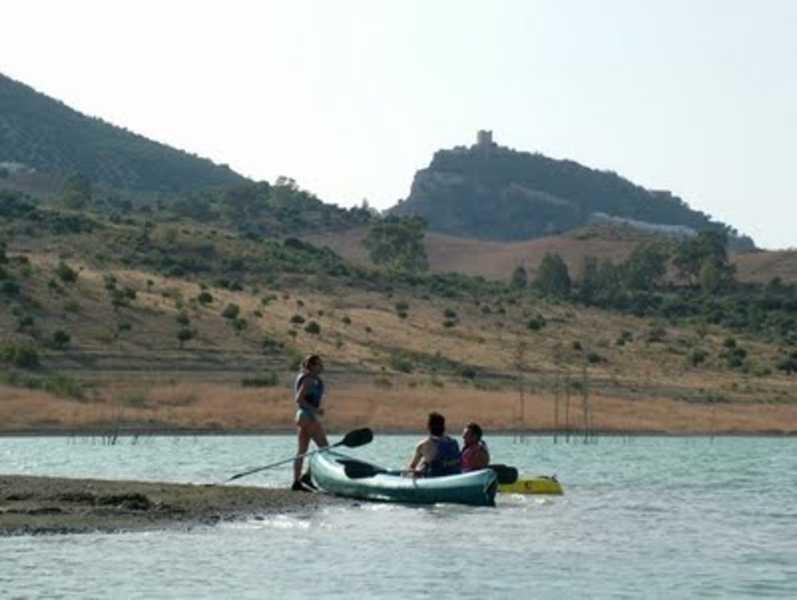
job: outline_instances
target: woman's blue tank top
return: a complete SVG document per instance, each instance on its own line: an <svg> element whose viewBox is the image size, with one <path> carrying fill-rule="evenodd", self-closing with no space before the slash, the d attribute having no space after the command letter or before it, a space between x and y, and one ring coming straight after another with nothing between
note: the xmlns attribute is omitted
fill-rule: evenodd
<svg viewBox="0 0 797 600"><path fill-rule="evenodd" d="M320 408L321 403L324 392L324 386L323 382L320 378L312 376L306 373L300 373L297 377L295 384L295 392L297 395L305 378L311 377L313 382L310 387L305 396L305 401L316 409Z"/></svg>

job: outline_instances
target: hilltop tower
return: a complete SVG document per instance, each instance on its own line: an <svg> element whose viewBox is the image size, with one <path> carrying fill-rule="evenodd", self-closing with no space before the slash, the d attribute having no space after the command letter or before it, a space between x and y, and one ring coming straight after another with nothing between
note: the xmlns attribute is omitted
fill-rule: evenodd
<svg viewBox="0 0 797 600"><path fill-rule="evenodd" d="M477 133L477 146L481 148L490 148L493 144L493 134L492 130L479 130Z"/></svg>

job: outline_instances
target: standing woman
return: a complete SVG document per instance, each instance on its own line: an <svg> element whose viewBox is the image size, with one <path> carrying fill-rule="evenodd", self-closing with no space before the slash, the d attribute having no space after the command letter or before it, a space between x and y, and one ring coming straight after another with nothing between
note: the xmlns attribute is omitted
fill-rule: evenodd
<svg viewBox="0 0 797 600"><path fill-rule="evenodd" d="M319 448L328 447L326 434L320 418L325 413L321 405L324 392L324 385L320 375L323 370L323 366L320 356L313 354L304 359L301 371L298 375L295 384L295 399L297 406L296 419L298 438L298 446L297 457L294 462L294 479L291 490L300 491L305 489L300 481L302 475L303 455L308 452L311 439Z"/></svg>

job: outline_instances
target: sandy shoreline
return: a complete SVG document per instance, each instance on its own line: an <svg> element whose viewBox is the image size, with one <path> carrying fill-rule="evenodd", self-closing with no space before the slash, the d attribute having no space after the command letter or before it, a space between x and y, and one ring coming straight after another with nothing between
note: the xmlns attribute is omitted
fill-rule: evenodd
<svg viewBox="0 0 797 600"><path fill-rule="evenodd" d="M313 511L321 506L343 501L322 494L295 492L285 489L234 486L181 484L158 482L117 481L10 475L0 475L0 536L155 530L175 527L186 528L248 518L257 519L269 514Z"/></svg>

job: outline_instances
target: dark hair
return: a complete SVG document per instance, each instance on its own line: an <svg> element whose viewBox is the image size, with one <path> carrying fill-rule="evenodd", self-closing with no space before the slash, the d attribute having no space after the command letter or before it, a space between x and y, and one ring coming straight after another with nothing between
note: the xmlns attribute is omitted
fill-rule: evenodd
<svg viewBox="0 0 797 600"><path fill-rule="evenodd" d="M481 440L483 433L482 429L477 423L473 422L469 422L465 428L473 434L477 441Z"/></svg>
<svg viewBox="0 0 797 600"><path fill-rule="evenodd" d="M306 357L302 362L302 367L307 370L312 365L320 362L321 360L320 356L316 354L311 354Z"/></svg>
<svg viewBox="0 0 797 600"><path fill-rule="evenodd" d="M428 429L431 435L438 436L442 436L445 432L445 419L443 415L436 412L431 412L428 417L428 424L427 422Z"/></svg>

